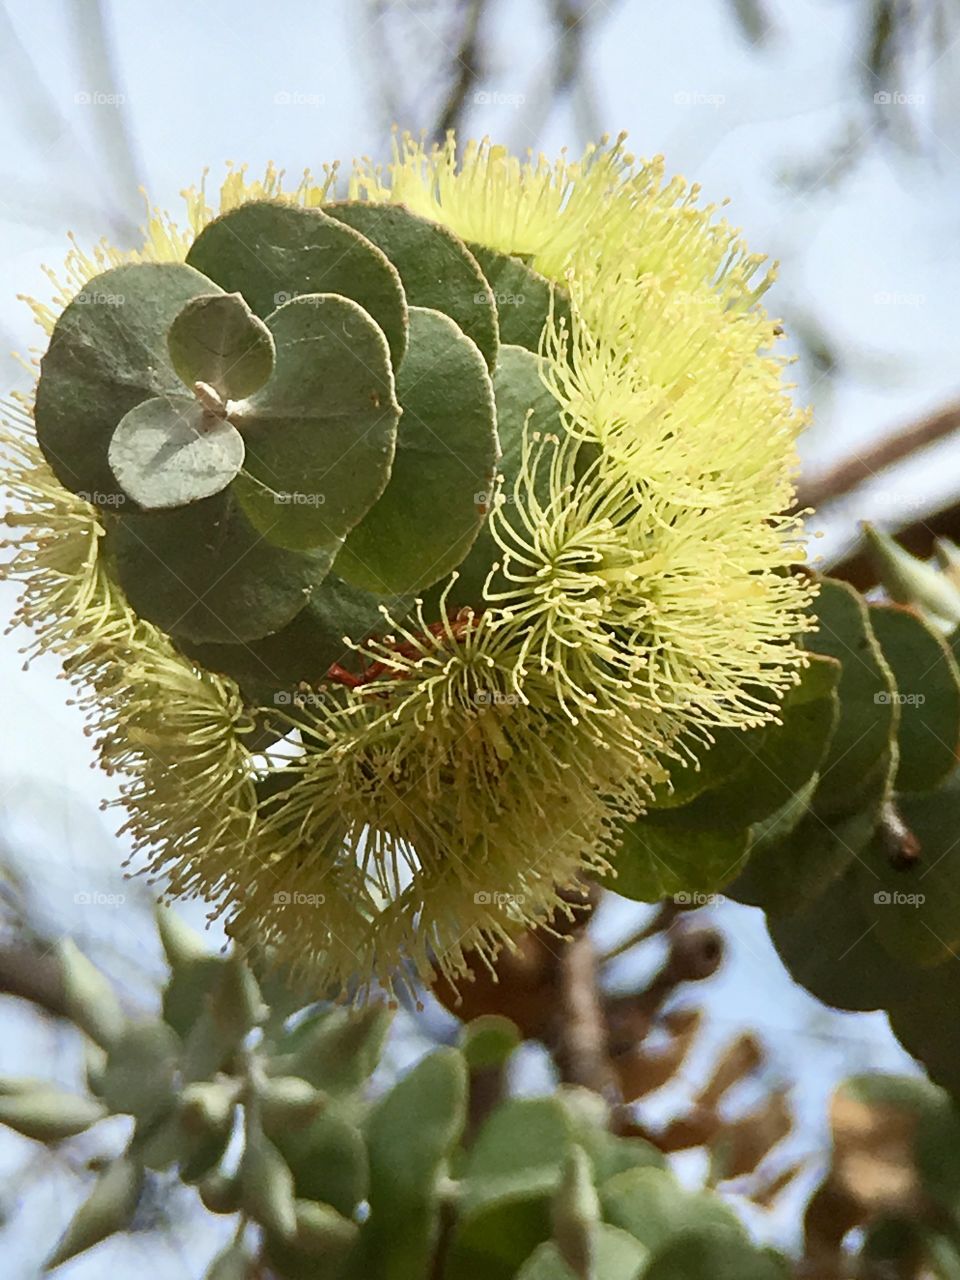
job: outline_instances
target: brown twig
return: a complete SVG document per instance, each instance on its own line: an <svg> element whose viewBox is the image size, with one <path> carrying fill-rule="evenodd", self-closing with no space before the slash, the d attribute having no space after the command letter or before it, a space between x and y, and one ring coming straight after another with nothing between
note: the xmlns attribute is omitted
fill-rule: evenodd
<svg viewBox="0 0 960 1280"><path fill-rule="evenodd" d="M447 98L440 110L432 133L435 141L442 142L450 130L459 131L467 108L467 101L470 91L482 76L479 36L481 20L486 5L484 0L467 0L466 11L459 46L454 56L454 78Z"/></svg>
<svg viewBox="0 0 960 1280"><path fill-rule="evenodd" d="M800 508L817 508L848 493L887 468L960 428L960 400L948 404L866 450L846 459L829 470L800 484L796 504Z"/></svg>
<svg viewBox="0 0 960 1280"><path fill-rule="evenodd" d="M607 1030L600 985L597 953L588 930L582 928L564 947L558 958L557 970L558 1004L554 1043L554 1053L562 1080L592 1089L614 1104L618 1101L618 1091L608 1049Z"/></svg>

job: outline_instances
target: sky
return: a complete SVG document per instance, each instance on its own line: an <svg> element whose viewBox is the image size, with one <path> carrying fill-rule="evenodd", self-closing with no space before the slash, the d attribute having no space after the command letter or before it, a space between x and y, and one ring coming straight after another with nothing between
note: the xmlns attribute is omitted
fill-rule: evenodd
<svg viewBox="0 0 960 1280"><path fill-rule="evenodd" d="M587 91L555 109L549 92L555 46L540 0L493 0L486 29L487 75L467 117L471 134L488 133L518 149L579 150L586 131L628 132L637 156L666 155L669 169L703 185L705 200L731 199L728 215L753 246L783 263L769 307L816 318L844 353L839 375L827 383L809 363L790 370L816 414L803 446L804 463L813 471L940 405L957 391L953 303L960 287L960 227L955 216L960 153L960 30L935 63L918 59L888 110L910 114L921 151L911 158L872 141L869 110L857 92L860 5L796 0L769 3L775 32L761 51L742 38L723 0L599 1L587 15ZM275 4L126 0L105 6L117 77L78 56L78 38L88 34L92 7L84 0L8 0L0 50L12 29L33 71L6 40L4 100L0 111L0 382L26 387L30 379L8 353L41 343L19 294L48 295L42 266L62 262L70 229L88 246L107 230L132 245L143 202L134 187L143 180L152 202L175 212L181 191L209 168L213 183L230 160L260 171L270 160L294 173L358 154L385 155L390 121L382 97L401 104L401 125L420 127L436 104L428 70L449 56L450 39L433 3L399 4L381 31L372 28L361 0L279 0ZM41 658L23 673L20 634L0 641L0 826L53 933L69 927L115 970L131 1003L146 999L157 964L139 886L115 909L80 909L75 897L86 892L122 893L115 814L99 811L112 786L90 767L90 747L55 662ZM792 985L770 948L759 913L730 903L718 915L728 925L733 955L711 988L712 1029L686 1079L697 1078L719 1040L756 1020L768 1037L772 1076L799 1077L796 1093L804 1154L823 1150L826 1100L836 1080L850 1069L910 1067L879 1016L832 1015ZM824 535L813 551L833 553L854 535L857 518L891 519L956 492L956 446L946 443L894 476L878 476L858 499L812 525ZM32 1276L38 1225L64 1216L71 1189L52 1175L26 1197L30 1207L9 1235L11 1264ZM70 1070L70 1051L19 1013L1 1010L0 1073L43 1057ZM153 1264L158 1276L199 1275L204 1243L191 1234ZM115 131L117 111L133 141L134 165L117 169L104 159ZM611 939L635 922L637 908L611 902L599 924ZM790 1241L790 1212L754 1224L768 1238ZM101 1274L108 1253L63 1270L65 1280ZM823 175L815 189L798 194L788 176L811 167ZM0 1167L17 1167L25 1148L0 1149ZM14 591L0 585L0 617L12 613ZM842 159L851 150L860 157L848 173Z"/></svg>

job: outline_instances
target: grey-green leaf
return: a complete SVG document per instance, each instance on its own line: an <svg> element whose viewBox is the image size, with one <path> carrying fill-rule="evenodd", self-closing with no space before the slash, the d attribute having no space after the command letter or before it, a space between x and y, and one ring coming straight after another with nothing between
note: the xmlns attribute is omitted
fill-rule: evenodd
<svg viewBox="0 0 960 1280"><path fill-rule="evenodd" d="M250 520L272 543L293 548L323 547L334 550L384 491L393 463L400 409L396 402L389 353L382 333L363 309L346 298L327 294L299 297L282 306L266 320L276 343L276 369L265 387L238 407L232 419L244 435L248 456L236 490Z"/></svg>
<svg viewBox="0 0 960 1280"><path fill-rule="evenodd" d="M259 638L285 626L304 607L314 586L324 579L334 558L331 550L292 551L272 545L251 524L234 500L232 488L183 508L125 516L110 527L105 542L121 586L135 612L166 631L192 641L236 643Z"/></svg>
<svg viewBox="0 0 960 1280"><path fill-rule="evenodd" d="M398 272L381 250L358 232L317 209L307 209L272 201L249 202L216 218L198 235L186 258L188 262L230 292L240 292L255 313L264 319L283 304L305 294L331 293L356 301L367 311L385 335L395 367L402 361L406 344L406 301Z"/></svg>
<svg viewBox="0 0 960 1280"><path fill-rule="evenodd" d="M135 1212L143 1180L143 1169L127 1157L120 1157L107 1167L99 1177L91 1193L76 1212L59 1243L45 1264L49 1271L90 1248L115 1232L125 1228Z"/></svg>
<svg viewBox="0 0 960 1280"><path fill-rule="evenodd" d="M217 290L213 283L188 265L140 263L113 268L93 278L67 307L58 320L42 363L36 403L37 437L53 472L64 486L98 504L121 509L126 496L119 487L108 462L108 446L115 427L128 412L146 399L183 393L183 386L171 363L166 338L173 319L192 298Z"/></svg>
<svg viewBox="0 0 960 1280"><path fill-rule="evenodd" d="M146 510L184 506L220 492L234 479L243 464L245 443L232 423L205 411L199 401L185 397L159 397L140 403L122 418L109 442L108 459L114 474L125 493Z"/></svg>
<svg viewBox="0 0 960 1280"><path fill-rule="evenodd" d="M478 346L491 372L495 366L499 344L497 310L492 291L476 259L463 242L450 229L413 213L402 205L352 201L331 203L324 206L324 212L351 226L382 250L398 270L409 306L434 309L448 315Z"/></svg>
<svg viewBox="0 0 960 1280"><path fill-rule="evenodd" d="M251 312L240 293L202 295L188 303L175 318L168 333L168 348L174 368L185 384L192 389L197 380L211 385L224 400L245 398L260 388L270 378L274 363L273 338L264 323Z"/></svg>
<svg viewBox="0 0 960 1280"><path fill-rule="evenodd" d="M552 299L556 319L566 318L569 326L569 301L564 291L518 258L468 241L467 247L476 258L491 288L497 308L501 343L521 346L534 353L539 351L541 335L548 319Z"/></svg>
<svg viewBox="0 0 960 1280"><path fill-rule="evenodd" d="M372 592L407 594L429 586L444 577L464 559L487 516L485 497L492 487L499 452L492 384L479 348L442 312L414 307L410 309L410 345L396 385L402 411L392 472L386 490L348 537L335 565L339 576Z"/></svg>

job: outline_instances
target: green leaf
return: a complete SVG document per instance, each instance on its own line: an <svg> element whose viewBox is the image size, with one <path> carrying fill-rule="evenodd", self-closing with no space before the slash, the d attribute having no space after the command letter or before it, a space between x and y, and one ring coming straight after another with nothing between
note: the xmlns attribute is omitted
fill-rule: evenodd
<svg viewBox="0 0 960 1280"><path fill-rule="evenodd" d="M865 778L860 779L857 794L858 808L844 816L822 810L819 804L819 789L801 819L789 827L789 834L781 838L775 827L768 838L754 838L749 849L749 860L743 872L728 890L730 895L745 903L762 907L770 915L798 912L804 909L837 880L859 855L873 835L879 821L882 804L889 796L892 773L896 762L895 751L889 751L877 760Z"/></svg>
<svg viewBox="0 0 960 1280"><path fill-rule="evenodd" d="M251 1120L248 1112L245 1144L238 1173L243 1207L249 1215L269 1232L281 1238L292 1236L296 1229L293 1177L281 1155Z"/></svg>
<svg viewBox="0 0 960 1280"><path fill-rule="evenodd" d="M653 1258L644 1274L644 1280L789 1280L790 1272L783 1260L769 1252L758 1250L746 1240L725 1232L715 1232L696 1229L669 1242Z"/></svg>
<svg viewBox="0 0 960 1280"><path fill-rule="evenodd" d="M199 381L212 386L224 401L245 398L260 388L270 377L274 364L274 348L272 336L261 320L254 316L239 293L205 295L189 302L175 318L168 333L168 346L172 364L183 382L191 388Z"/></svg>
<svg viewBox="0 0 960 1280"><path fill-rule="evenodd" d="M271 1074L301 1076L316 1087L331 1095L341 1095L353 1092L364 1085L378 1064L393 1016L386 1003L370 1004L360 1010L336 1009L316 1014L304 1020L278 1045L278 1055L272 1059L269 1069Z"/></svg>
<svg viewBox="0 0 960 1280"><path fill-rule="evenodd" d="M171 322L188 301L215 288L208 279L187 265L142 263L115 267L93 278L69 304L57 322L41 366L35 413L38 442L55 475L65 487L97 504L122 509L127 498L118 485L108 461L108 447L116 425L131 410L147 399L183 394L183 386L170 361L165 338Z"/></svg>
<svg viewBox="0 0 960 1280"><path fill-rule="evenodd" d="M439 1183L452 1150L463 1129L466 1115L466 1070L462 1056L453 1049L440 1049L423 1060L382 1099L372 1114L366 1129L370 1161L370 1215L363 1236L369 1279L402 1280L427 1274L439 1225Z"/></svg>
<svg viewBox="0 0 960 1280"><path fill-rule="evenodd" d="M174 1096L174 1077L179 1065L181 1046L176 1034L164 1021L152 1019L128 1024L109 1051L104 1073L101 1093L105 1103L113 1112L130 1114L147 1123L170 1103Z"/></svg>
<svg viewBox="0 0 960 1280"><path fill-rule="evenodd" d="M76 1095L38 1081L35 1087L26 1087L0 1096L0 1123L25 1136L44 1143L58 1142L78 1135L106 1116L107 1112L100 1103L89 1098Z"/></svg>
<svg viewBox="0 0 960 1280"><path fill-rule="evenodd" d="M767 818L786 804L820 767L836 727L839 712L836 690L841 671L838 661L815 656L800 674L800 682L786 691L781 705L773 707L780 721L747 731L729 729L716 731L714 746L704 752L699 773L705 776L707 787L696 787L696 793L680 808L676 806L677 793L688 793L695 784L685 780L684 775L696 777L695 769L674 770L679 776L674 795L665 797L666 803L686 825L710 828L720 825L746 827Z"/></svg>
<svg viewBox="0 0 960 1280"><path fill-rule="evenodd" d="M718 827L714 830L687 827L672 811L650 814L622 827L622 842L612 863L614 875L609 878L609 887L622 896L638 901L653 902L672 895L680 903L693 895L709 895L717 892L739 872L746 856L750 831Z"/></svg>
<svg viewBox="0 0 960 1280"><path fill-rule="evenodd" d="M238 953L233 952L226 958L204 999L204 1006L186 1039L183 1066L183 1079L188 1082L210 1079L226 1064L251 1030L262 1020L266 1013L256 981L248 965Z"/></svg>
<svg viewBox="0 0 960 1280"><path fill-rule="evenodd" d="M899 761L895 784L898 791L922 791L935 789L954 768L960 746L960 674L945 639L913 613L900 607L874 606L870 609L871 625L897 684Z"/></svg>
<svg viewBox="0 0 960 1280"><path fill-rule="evenodd" d="M557 1098L515 1098L502 1103L489 1118L466 1155L461 1175L461 1213L450 1249L446 1273L448 1280L510 1280L536 1246L550 1237L552 1231L551 1206L571 1148L571 1126L568 1111Z"/></svg>
<svg viewBox="0 0 960 1280"><path fill-rule="evenodd" d="M143 1170L139 1165L125 1157L120 1157L107 1167L99 1177L89 1196L76 1212L57 1246L45 1264L47 1270L51 1270L128 1226L136 1209L143 1181Z"/></svg>
<svg viewBox="0 0 960 1280"><path fill-rule="evenodd" d="M628 1233L606 1223L599 1223L596 1235L596 1275L599 1280L641 1280L649 1252ZM549 1241L538 1246L517 1273L516 1280L577 1280L576 1274L564 1261L554 1243Z"/></svg>
<svg viewBox="0 0 960 1280"><path fill-rule="evenodd" d="M914 965L937 965L956 953L960 938L960 769L937 791L897 796L897 808L904 822L920 843L920 856L906 867L896 857L881 827L853 867L856 890L862 897L864 917L875 925L877 939L893 957Z"/></svg>
<svg viewBox="0 0 960 1280"><path fill-rule="evenodd" d="M743 1229L731 1208L715 1194L704 1191L691 1192L684 1190L670 1171L654 1168L635 1168L618 1174L601 1185L600 1196L605 1220L629 1232L653 1253L658 1253L671 1238L696 1228L703 1228L719 1236L726 1233L742 1237Z"/></svg>
<svg viewBox="0 0 960 1280"><path fill-rule="evenodd" d="M306 605L286 627L261 639L242 644L180 644L186 654L210 670L221 672L238 681L249 700L288 709L296 702L301 682L315 687L320 684L333 664L360 670L357 652L343 643L345 635L357 644L392 629L380 609L385 609L394 623L402 621L408 612L412 601L391 595L378 596L344 582L332 574L314 589ZM306 703L330 696L321 691L311 694Z"/></svg>
<svg viewBox="0 0 960 1280"><path fill-rule="evenodd" d="M806 648L841 662L841 673L839 685L840 717L828 751L820 769L821 776L817 796L818 810L824 815L852 813L878 760L887 752L898 728L894 681L872 631L866 605L849 584L825 578L813 606L820 628L806 639Z"/></svg>
<svg viewBox="0 0 960 1280"><path fill-rule="evenodd" d="M187 263L217 282L227 292L240 292L254 312L264 319L289 300L312 294L336 294L360 304L384 333L395 368L400 366L405 351L407 317L404 293L397 270L374 244L350 227L316 209L305 209L273 201L249 202L218 217L200 233L187 255ZM348 335L340 348L348 356L351 341Z"/></svg>
<svg viewBox="0 0 960 1280"><path fill-rule="evenodd" d="M885 1003L892 1031L908 1053L920 1060L930 1080L948 1090L956 1101L960 1098L960 1020L953 1016L960 992L960 961L951 956L943 964L931 969L910 969L909 992L894 991L890 1003Z"/></svg>
<svg viewBox="0 0 960 1280"><path fill-rule="evenodd" d="M113 987L105 976L76 946L70 939L63 939L56 946L63 984L65 1009L72 1020L99 1046L107 1050L121 1035L126 1021Z"/></svg>
<svg viewBox="0 0 960 1280"><path fill-rule="evenodd" d="M414 307L410 310L410 346L396 385L402 412L391 476L384 492L348 537L336 562L337 575L363 588L380 593L411 594L443 578L463 560L477 536L487 513L483 496L491 491L498 455L496 420L492 385L479 349L442 313Z"/></svg>
<svg viewBox="0 0 960 1280"><path fill-rule="evenodd" d="M204 1280L250 1280L254 1264L254 1259L243 1241L234 1240L212 1260L204 1276Z"/></svg>
<svg viewBox="0 0 960 1280"><path fill-rule="evenodd" d="M272 545L257 532L235 502L232 489L184 508L125 516L112 523L104 540L107 553L112 558L119 583L136 613L168 632L191 641L236 643L260 638L284 627L306 604L312 589L326 576L334 556L328 549L296 552Z"/></svg>
<svg viewBox="0 0 960 1280"><path fill-rule="evenodd" d="M329 1205L299 1199L296 1204L296 1232L291 1241L268 1239L267 1256L272 1265L285 1280L315 1280L319 1275L333 1277L341 1274L340 1268L352 1250L360 1230L357 1224L341 1215Z"/></svg>
<svg viewBox="0 0 960 1280"><path fill-rule="evenodd" d="M299 1129L267 1127L267 1133L288 1164L294 1177L295 1194L298 1198L324 1202L348 1217L352 1215L360 1201L367 1197L369 1188L369 1164L366 1145L359 1130L345 1118L329 1110Z"/></svg>
<svg viewBox="0 0 960 1280"><path fill-rule="evenodd" d="M467 247L477 260L490 286L496 303L501 343L520 346L534 353L539 351L540 339L549 315L552 295L556 319L566 318L569 332L570 304L564 291L516 257L467 241Z"/></svg>
<svg viewBox="0 0 960 1280"><path fill-rule="evenodd" d="M563 1260L575 1276L588 1280L596 1273L596 1238L600 1215L600 1203L593 1180L593 1166L582 1147L574 1145L569 1153L561 1182L554 1196L552 1207L553 1236Z"/></svg>
<svg viewBox="0 0 960 1280"><path fill-rule="evenodd" d="M463 1027L460 1037L460 1046L470 1071L504 1067L521 1041L519 1031L513 1022L503 1016L491 1014L475 1018Z"/></svg>
<svg viewBox="0 0 960 1280"><path fill-rule="evenodd" d="M122 418L109 442L108 459L114 474L125 493L146 510L180 507L218 493L231 483L240 470L244 459L244 442L236 428L229 422L205 411L200 402L184 397L159 397L142 402Z"/></svg>
<svg viewBox="0 0 960 1280"><path fill-rule="evenodd" d="M539 357L519 346L502 345L500 349L493 382L501 457L497 469L503 480L499 491L503 500L503 514L511 525L518 526L515 485L521 470L525 425L530 432L562 435L558 404L541 379ZM494 564L502 558L502 552L491 533L488 515L472 547L458 568L456 580L447 594L447 609L455 610L463 606L484 607L483 587ZM427 615L438 613L440 597L447 584L442 582L426 596ZM548 478L546 468L541 468L537 475L535 489L538 497L548 502ZM492 508L496 494L496 486L490 486L481 496L485 507Z"/></svg>
<svg viewBox="0 0 960 1280"><path fill-rule="evenodd" d="M948 575L939 571L932 565L914 557L887 535L878 531L866 523L864 529L867 551L876 569L881 582L893 600L900 604L915 606L935 625L946 631L952 630L960 621L960 593Z"/></svg>
<svg viewBox="0 0 960 1280"><path fill-rule="evenodd" d="M493 371L499 346L497 311L491 289L476 259L463 242L449 229L422 217L399 205L354 201L325 204L324 213L351 226L382 250L398 270L409 307L431 308L449 316L480 350L489 369Z"/></svg>
<svg viewBox="0 0 960 1280"><path fill-rule="evenodd" d="M385 490L393 463L400 409L395 400L390 360L383 335L363 308L347 298L310 294L289 301L266 319L276 345L276 367L273 377L260 391L236 407L231 418L245 438L246 464L235 488L252 524L273 543L294 548L323 547L335 554L348 531L354 527Z"/></svg>
<svg viewBox="0 0 960 1280"><path fill-rule="evenodd" d="M839 1009L865 1012L884 1008L900 995L912 990L916 980L915 972L892 958L878 940L874 926L865 914L862 887L850 870L800 911L767 918L770 937L784 965L794 980L823 1003Z"/></svg>

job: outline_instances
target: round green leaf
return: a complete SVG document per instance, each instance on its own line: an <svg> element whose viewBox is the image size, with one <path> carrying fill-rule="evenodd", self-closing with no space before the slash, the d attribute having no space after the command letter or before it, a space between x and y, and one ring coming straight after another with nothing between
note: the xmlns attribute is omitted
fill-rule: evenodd
<svg viewBox="0 0 960 1280"><path fill-rule="evenodd" d="M327 575L333 558L329 551L292 552L270 544L249 522L235 500L232 488L184 508L123 516L110 527L105 540L107 553L112 557L118 581L136 613L172 634L192 641L236 643L260 638L285 626L306 603L313 588Z"/></svg>
<svg viewBox="0 0 960 1280"><path fill-rule="evenodd" d="M956 772L938 791L898 795L896 804L901 817L920 844L920 856L906 868L895 858L881 827L852 868L866 921L874 923L877 940L892 956L915 965L937 965L953 955L960 946L960 770Z"/></svg>
<svg viewBox="0 0 960 1280"><path fill-rule="evenodd" d="M160 397L145 401L126 414L117 427L108 450L109 463L123 490L145 510L180 507L217 493L230 484L242 466L244 455L244 440L232 424L205 411L198 401L185 398Z"/></svg>
<svg viewBox="0 0 960 1280"><path fill-rule="evenodd" d="M840 715L826 756L822 763L817 798L818 809L825 815L852 813L877 761L889 751L896 734L897 710L893 678L874 636L865 604L852 587L840 581L823 579L813 609L819 628L805 639L808 650L840 661L841 673L838 688Z"/></svg>
<svg viewBox="0 0 960 1280"><path fill-rule="evenodd" d="M42 363L35 414L38 442L55 475L65 487L99 505L122 509L128 502L108 462L108 448L113 431L124 416L143 401L158 397L183 395L183 386L171 363L167 345L167 333L174 318L190 300L217 288L195 269L180 263L161 264L143 263L113 268L93 278L67 307L58 320Z"/></svg>
<svg viewBox="0 0 960 1280"><path fill-rule="evenodd" d="M800 912L768 918L768 926L772 942L791 977L821 1002L839 1009L865 1012L887 1007L891 1001L913 989L916 979L915 971L894 960L878 941L875 928L865 913L863 894L853 874L849 871Z"/></svg>
<svg viewBox="0 0 960 1280"><path fill-rule="evenodd" d="M270 376L274 362L273 341L268 328L251 312L240 293L204 295L189 302L175 318L168 334L168 348L174 368L189 388L198 380L213 386L224 400L244 398L260 388Z"/></svg>
<svg viewBox="0 0 960 1280"><path fill-rule="evenodd" d="M912 611L900 607L874 606L870 610L871 625L886 660L893 672L897 685L899 761L895 784L898 791L922 791L935 789L954 768L960 743L960 678L956 664L944 639Z"/></svg>
<svg viewBox="0 0 960 1280"><path fill-rule="evenodd" d="M498 432L501 454L497 469L502 478L501 492L507 521L512 524L519 521L513 488L521 470L525 428L542 434L561 433L559 406L540 377L540 358L521 346L501 345L493 380ZM502 558L502 552L490 531L489 512L495 498L496 486L492 485L480 496L488 514L472 547L457 569L458 575L447 596L447 608L454 610L462 606L483 607L483 588L494 563ZM426 609L431 612L439 611L439 596L448 584L442 581L426 598ZM547 501L547 470L542 467L536 478L537 495Z"/></svg>
<svg viewBox="0 0 960 1280"><path fill-rule="evenodd" d="M293 298L266 319L277 348L274 377L258 392L238 407L231 417L246 439L246 463L235 490L252 524L274 544L292 548L323 547L335 554L347 532L356 525L385 490L393 461L400 408L396 403L388 350L382 333L361 307L346 298L326 294Z"/></svg>
<svg viewBox="0 0 960 1280"><path fill-rule="evenodd" d="M469 241L467 247L477 260L491 288L497 308L501 343L521 346L534 353L539 352L541 336L548 319L552 297L556 319L566 318L569 326L569 301L565 292L520 259Z"/></svg>
<svg viewBox="0 0 960 1280"><path fill-rule="evenodd" d="M750 832L745 828L693 828L685 826L678 810L650 814L624 826L621 846L611 864L616 875L609 878L609 887L626 898L652 903L671 895L680 903L691 900L691 895L710 895L720 890L740 871L746 856Z"/></svg>
<svg viewBox="0 0 960 1280"><path fill-rule="evenodd" d="M790 1271L783 1260L774 1254L755 1248L749 1241L727 1231L709 1231L699 1228L668 1242L653 1259L644 1273L644 1280L789 1280Z"/></svg>
<svg viewBox="0 0 960 1280"><path fill-rule="evenodd" d="M297 700L300 684L318 685L333 663L356 669L357 653L343 642L346 635L356 644L390 629L380 607L385 608L393 621L401 621L410 608L410 601L393 596L377 596L344 582L330 574L313 592L307 604L286 627L262 639L242 644L182 644L186 654L207 668L230 676L240 684L251 701L261 701L281 708L290 706ZM321 692L310 696L320 698Z"/></svg>
<svg viewBox="0 0 960 1280"><path fill-rule="evenodd" d="M324 205L325 213L351 226L380 248L398 270L409 305L437 310L450 317L479 348L491 373L496 363L499 344L497 310L492 291L476 259L463 242L449 229L413 213L405 207L391 204L351 201Z"/></svg>
<svg viewBox="0 0 960 1280"><path fill-rule="evenodd" d="M399 274L383 252L354 229L316 209L304 209L275 201L249 202L216 218L197 236L186 261L230 292L240 292L256 314L264 319L290 299L321 293L339 294L360 304L383 331L395 367L402 361L406 345L406 302Z"/></svg>
<svg viewBox="0 0 960 1280"><path fill-rule="evenodd" d="M437 582L461 562L477 536L486 514L485 496L491 489L499 452L492 385L481 352L448 317L437 311L413 307L410 312L410 346L398 379L398 396L402 409L396 453L389 482L383 494L349 536L337 560L337 572L343 578L371 591L408 594Z"/></svg>

